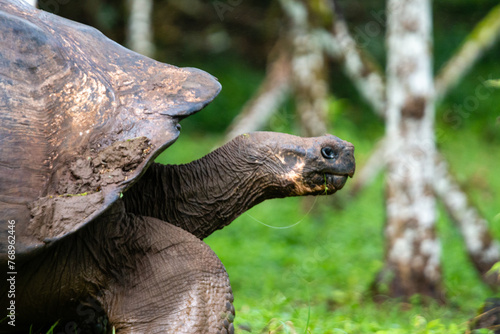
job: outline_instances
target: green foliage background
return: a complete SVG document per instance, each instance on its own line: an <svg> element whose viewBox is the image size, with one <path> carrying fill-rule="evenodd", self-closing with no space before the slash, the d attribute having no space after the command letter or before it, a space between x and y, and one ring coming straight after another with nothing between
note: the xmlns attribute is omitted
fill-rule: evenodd
<svg viewBox="0 0 500 334"><path fill-rule="evenodd" d="M229 273L235 297L237 333L245 333L244 329L251 329L254 334L264 329L271 330L287 323L302 334L306 328L313 333L464 333L469 319L473 317L485 299L494 295L482 282L468 260L460 234L446 216L445 211L440 210L438 226L443 248L443 270L449 303L445 306L423 305L417 297L410 303L391 301L381 304L372 303L369 294L370 285L383 263L384 185L383 176L379 176L372 185L355 198L348 197L349 185L336 195L304 202L300 197L268 201L254 208L227 227L205 240L219 256ZM500 209L499 204L500 175L495 167L500 159L500 153L496 144L483 141L472 130L448 133L445 154L455 167L456 174L493 227L496 237L500 236ZM166 163L183 163L202 156L222 142L219 136L181 136L178 142L158 159ZM357 161L361 166L373 147L360 131L353 131L347 126L338 126L336 134L355 143Z"/></svg>
<svg viewBox="0 0 500 334"><path fill-rule="evenodd" d="M357 197L349 198L350 185L334 196L305 201L295 198L269 201L258 206L206 240L225 265L231 280L235 296L237 333L254 332L308 333L465 333L469 319L474 316L484 299L495 295L480 280L467 258L461 236L440 208L438 227L443 246L443 271L449 304L424 306L417 297L408 304L393 300L379 305L372 302L368 294L371 283L383 263L384 181L381 175ZM223 135L231 121L256 90L265 73L266 57L275 39L283 28L283 18L276 1L242 1L220 21L211 2L185 1L155 1L155 38L158 60L181 66L191 66L203 69L218 77L223 87L220 96L203 111L184 120L180 140L157 159L164 163L185 163L200 157L224 142ZM455 175L489 222L496 239L500 238L500 149L500 90L488 89L488 98L478 100L476 92L486 79L500 78L499 56L500 48L497 44L450 93L437 107L436 126L438 145L448 160ZM332 62L330 74L331 90L328 127L332 133L355 144L357 164L362 166L379 138L383 137L384 125L363 102L338 65ZM498 0L442 0L434 3L434 47L436 72L443 66L478 21L496 4ZM58 14L95 26L117 41L123 43L126 12L125 2L117 0L100 1L93 0L88 2L70 2L57 8ZM354 34L365 31L370 22L379 22L378 33L373 32L364 45L384 68L384 25L374 18L375 13L383 11L385 0L339 1ZM289 101L273 116L267 130L298 133L293 103Z"/></svg>

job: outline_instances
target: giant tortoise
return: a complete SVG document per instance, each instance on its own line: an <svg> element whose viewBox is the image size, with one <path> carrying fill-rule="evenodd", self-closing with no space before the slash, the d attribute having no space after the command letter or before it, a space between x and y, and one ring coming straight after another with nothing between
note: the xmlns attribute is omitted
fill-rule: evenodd
<svg viewBox="0 0 500 334"><path fill-rule="evenodd" d="M154 158L177 139L180 131L179 121L201 109L219 93L220 85L215 78L200 70L167 65L137 54L113 42L94 29L36 9L16 0L0 0L0 264L7 276L0 285L2 308L9 316L0 323L1 332L40 332L57 323L59 333L108 333L113 328L119 333L232 333L234 312L232 292L224 266L202 239L225 226L246 210L267 199L291 196L331 194L342 188L355 167L352 145L331 135L311 139L269 132L245 133L200 159L184 165L162 165L154 163Z"/></svg>

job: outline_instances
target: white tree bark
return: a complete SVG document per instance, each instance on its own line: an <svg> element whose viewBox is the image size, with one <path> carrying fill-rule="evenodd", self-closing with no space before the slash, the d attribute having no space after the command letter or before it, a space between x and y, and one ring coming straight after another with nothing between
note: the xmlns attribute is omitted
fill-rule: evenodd
<svg viewBox="0 0 500 334"><path fill-rule="evenodd" d="M128 0L129 2L130 14L128 24L127 38L128 38L127 44L129 48L141 54L151 57L154 52L154 48L152 28L152 18L153 0Z"/></svg>
<svg viewBox="0 0 500 334"><path fill-rule="evenodd" d="M290 23L290 28L284 35L283 40L277 42L280 56L269 64L266 76L259 89L252 99L247 103L240 114L233 122L227 137L231 138L239 134L260 129L265 126L272 114L285 100L292 90L296 103L297 114L299 117L303 135L310 136L316 136L326 134L326 124L328 85L326 78L326 65L322 40L322 34L316 34L319 30L309 25L308 18L308 10L303 2L294 0L281 0L280 3Z"/></svg>
<svg viewBox="0 0 500 334"><path fill-rule="evenodd" d="M437 153L436 158L435 178L434 187L436 193L441 199L449 215L458 227L465 242L467 251L472 262L483 277L483 280L496 290L499 286L499 273L488 272L494 264L500 261L500 244L496 241L492 239L488 229L488 222L482 217L474 206L470 202L468 198L452 176L449 170L448 165L442 156Z"/></svg>
<svg viewBox="0 0 500 334"><path fill-rule="evenodd" d="M429 155L434 149L432 130L432 120L426 125L428 135L422 132L416 121L412 121L418 108L401 108L401 101L408 102L407 106L417 106L423 102L414 90L407 88L418 81L423 67L427 67L425 78L421 83L428 87L432 87L428 80L429 76L430 60L427 65L416 68L411 72L411 77L399 79L395 72L413 67L415 46L420 45L419 52L425 53L422 49L422 43L412 44L412 38L419 38L408 34L406 44L392 45L393 49L401 48L402 53L407 50L406 56L396 53L392 73L392 84L399 97L391 101L393 110L400 110L402 114L393 116L392 129L401 129L397 135L407 138L398 142L399 136L381 140L374 152L357 174L352 192L357 192L372 180L386 165L387 161L393 161L400 152L404 153L402 163L398 168L407 173L401 173L391 165L392 175L404 180L410 170L424 166L419 155L425 156L422 161L429 161ZM441 198L451 218L457 225L462 234L471 260L482 275L485 282L493 288L498 288L498 274L485 274L498 259L500 246L489 234L487 221L483 219L449 172L445 161L439 157L434 163L429 163L429 170L435 167L432 188L428 185L428 172L425 176L426 187L409 185L407 191L418 189L417 196L421 201L422 215L435 205L431 197L427 204L424 197L433 191ZM330 0L331 7L335 17L331 36L318 29L313 35L326 52L340 62L360 93L378 115L385 118L386 98L386 86L383 76L369 56L356 44L336 3ZM429 277L437 277L436 282L440 281L439 258L440 247L434 231L434 212L426 219L414 221L421 223L425 221L430 222L427 228L405 228L413 224L412 214L419 210L402 209L392 215L408 218L396 228L387 228L387 236L398 239L388 245L388 255L397 255L402 258L420 250L422 254L415 257L415 263L430 262L424 267ZM464 42L462 47L450 60L437 77L435 82L439 97L443 97L455 83L459 81L487 48L498 39L500 20L500 5L498 5L478 24ZM244 127L247 119L254 126L238 131L243 132L259 129L264 125L274 109L281 103L286 90L289 89L288 76L283 75L279 81L271 74L275 70L269 72L257 95L247 105L245 114L255 114L254 118L242 117L240 123ZM306 15L300 2L283 0L281 5L288 5L288 15L301 24L306 24ZM408 6L408 1L393 2L388 12L395 15L402 7ZM413 203L415 193L409 193L393 201L392 208L399 202ZM424 113L428 117L433 117L432 97L425 101ZM430 236L430 242L421 243L418 248L416 243L423 234ZM405 25L411 30L420 20L408 20ZM406 181L420 180L420 176L408 177ZM413 144L415 153L405 149ZM435 294L441 298L439 283ZM416 267L406 267L406 275ZM406 252L397 254L406 247ZM387 157L392 153L392 160ZM387 272L382 272L381 278ZM413 241L415 245L409 245Z"/></svg>
<svg viewBox="0 0 500 334"><path fill-rule="evenodd" d="M291 84L290 83L290 62L288 54L281 50L277 50L279 56L270 63L268 67L265 79L261 84L257 92L245 105L242 112L237 116L230 126L230 130L227 135L228 140L237 136L237 135L261 129L267 124L271 116L285 100L289 94ZM281 49L280 42L276 48Z"/></svg>
<svg viewBox="0 0 500 334"><path fill-rule="evenodd" d="M322 51L306 34L302 36L297 36L295 42L295 51L292 60L292 80L294 89L296 104L296 111L300 119L301 131L302 135L307 136L320 136L327 133L326 123L328 106L327 100L328 94L328 85L326 81L326 66L324 57Z"/></svg>
<svg viewBox="0 0 500 334"><path fill-rule="evenodd" d="M414 294L420 294L443 300L440 263L441 246L435 231L436 209L432 186L434 171L435 142L434 133L434 90L432 77L431 46L432 21L430 0L388 0L388 19L387 45L388 51L387 76L387 95L386 134L389 147L388 157L386 207L387 219L385 233L387 241L386 246L386 262L382 277L390 277L387 283L389 287L388 295L395 297L409 297Z"/></svg>
<svg viewBox="0 0 500 334"><path fill-rule="evenodd" d="M436 171L433 185L435 193L443 202L448 213L461 232L470 258L486 283L493 289L499 289L499 276L493 273L487 273L493 264L500 261L498 253L500 248L498 242L494 241L489 231L487 220L482 218L474 204L467 200L467 195L458 185L453 175L449 173L446 163L438 154L435 164ZM484 19L479 22L463 43L461 47L440 72L435 81L438 98L443 98L448 92L467 72L479 59L482 54L499 38L500 28L500 4L492 9ZM357 173L352 190L353 195L370 183L385 167L386 147L384 146L385 140L381 140L370 157ZM385 105L385 96L380 97L381 92L385 91L384 83L382 78L373 81L382 88L363 88L363 84L368 85L356 71L349 70L350 66L344 57L339 57L346 73L350 71L354 74L348 76L354 81L362 81L357 87L360 92L375 110L377 105ZM345 22L339 23L339 18L343 20L341 13L337 13L337 24L340 28L333 29L333 37L336 41L337 48L332 50L331 55L345 55L349 49L352 55L360 50L355 44L354 39L350 36ZM365 61L370 58L360 55L350 56L365 62L362 68L371 68L370 64ZM377 115L385 117L385 110L378 110ZM346 51L340 52L345 47ZM381 104L375 101L383 101ZM343 38L345 42L340 42Z"/></svg>
<svg viewBox="0 0 500 334"><path fill-rule="evenodd" d="M326 127L328 86L326 79L326 64L322 45L321 41L314 32L314 27L311 26L308 19L308 10L304 1L286 0L280 0L282 7L292 23L292 27L289 34L292 52L291 61L291 67L292 83L296 105L296 111L300 119L301 133L305 136L317 136L324 135L327 131Z"/></svg>
<svg viewBox="0 0 500 334"><path fill-rule="evenodd" d="M333 44L331 48L326 49L331 56L340 60L346 74L351 80L363 98L379 116L384 117L386 107L385 84L383 76L379 68L369 55L362 50L351 35L338 4L333 0L329 0L330 5L334 14L334 21L332 27L332 37L330 41Z"/></svg>

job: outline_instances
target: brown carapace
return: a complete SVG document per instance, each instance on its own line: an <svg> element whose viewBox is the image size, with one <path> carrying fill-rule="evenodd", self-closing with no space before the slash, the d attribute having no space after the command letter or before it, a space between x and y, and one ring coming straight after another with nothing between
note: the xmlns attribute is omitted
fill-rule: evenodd
<svg viewBox="0 0 500 334"><path fill-rule="evenodd" d="M353 145L331 135L315 138L303 138L280 133L260 132L241 135L204 157L185 165L166 166L153 163L155 157L176 140L180 132L179 121L203 108L219 93L221 86L215 78L200 70L163 64L133 52L113 42L94 29L33 8L18 0L0 0L0 240L0 267L7 268L8 261L16 281L14 287L5 278L0 285L0 303L4 310L14 302L15 312L0 324L0 332L45 331L57 322L56 332L109 333L112 328L118 333L232 333L234 313L232 290L224 266L202 239L233 221L238 215L266 199L291 196L331 194L341 189L355 168ZM15 257L11 256L10 237L15 232Z"/></svg>

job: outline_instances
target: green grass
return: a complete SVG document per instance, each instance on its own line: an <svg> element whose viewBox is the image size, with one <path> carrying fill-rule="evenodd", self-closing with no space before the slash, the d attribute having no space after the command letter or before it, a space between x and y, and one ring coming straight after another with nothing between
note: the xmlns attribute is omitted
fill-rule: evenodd
<svg viewBox="0 0 500 334"><path fill-rule="evenodd" d="M469 262L459 233L440 209L438 227L443 246L442 264L447 295L449 302L445 307L434 304L423 306L417 298L408 303L394 301L378 304L372 302L367 292L376 274L383 264L384 254L383 226L384 222L384 182L381 174L372 185L355 198L348 198L349 183L339 194L305 201L300 198L289 198L265 202L241 216L229 226L207 238L207 242L225 265L231 280L235 298L236 318L236 333L245 333L249 329L254 333L268 332L291 333L465 333L469 319L475 315L482 302L493 294L481 281ZM441 145L457 176L491 224L500 221L500 174L497 169L500 153L495 145L482 142L471 133L451 133ZM192 134L181 139L158 159L163 162L184 163L200 157L223 142L220 137L208 137ZM336 134L355 143L358 165L365 161L373 145L372 141L352 133L344 125ZM496 237L500 236L499 223L492 227Z"/></svg>

